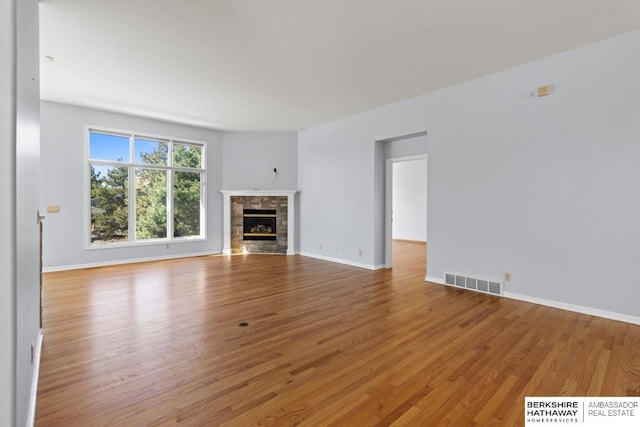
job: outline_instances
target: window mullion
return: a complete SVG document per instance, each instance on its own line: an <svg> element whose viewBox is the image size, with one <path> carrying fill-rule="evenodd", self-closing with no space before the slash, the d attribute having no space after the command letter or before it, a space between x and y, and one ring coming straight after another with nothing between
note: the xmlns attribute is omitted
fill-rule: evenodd
<svg viewBox="0 0 640 427"><path fill-rule="evenodd" d="M136 204L135 179L135 167L129 165L128 169L129 179L129 204L128 214L129 216L128 220L129 226L129 242L134 242L137 240L136 231ZM134 135L129 135L129 159L133 164L135 150L134 147Z"/></svg>
<svg viewBox="0 0 640 427"><path fill-rule="evenodd" d="M200 188L200 236L206 236L206 201L207 177L205 171L200 174L200 179L201 183Z"/></svg>
<svg viewBox="0 0 640 427"><path fill-rule="evenodd" d="M169 170L167 178L167 236L171 241L174 237L174 217L173 213L174 209L174 190L173 192L174 186L173 184L174 180L174 170Z"/></svg>
<svg viewBox="0 0 640 427"><path fill-rule="evenodd" d="M174 205L173 190L174 186L173 183L174 179L173 160L173 139L168 142L167 164L171 169L167 171L167 238L172 241L174 237L174 214L173 216Z"/></svg>

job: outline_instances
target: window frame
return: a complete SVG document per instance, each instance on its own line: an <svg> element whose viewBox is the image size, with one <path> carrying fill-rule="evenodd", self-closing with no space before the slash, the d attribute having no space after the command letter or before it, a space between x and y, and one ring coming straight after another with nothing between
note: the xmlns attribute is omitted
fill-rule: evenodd
<svg viewBox="0 0 640 427"><path fill-rule="evenodd" d="M84 172L83 176L84 188L84 245L86 250L95 250L122 247L135 247L139 246L194 242L207 240L207 206L206 195L207 181L206 142L187 138L171 137L145 132L129 131L101 126L85 125L84 132ZM126 240L107 243L92 242L91 238L91 165L126 167L128 171L128 204L127 208L128 218L128 236ZM167 237L138 240L136 226L136 169L151 169L167 170L167 218L166 231ZM174 237L174 172L184 172L199 173L201 178L200 187L200 234L196 236L186 236ZM129 161L98 160L90 158L90 147L91 133L97 133L129 138ZM167 165L160 165L135 162L135 139L144 139L167 143ZM173 144L179 144L200 147L200 168L173 166Z"/></svg>

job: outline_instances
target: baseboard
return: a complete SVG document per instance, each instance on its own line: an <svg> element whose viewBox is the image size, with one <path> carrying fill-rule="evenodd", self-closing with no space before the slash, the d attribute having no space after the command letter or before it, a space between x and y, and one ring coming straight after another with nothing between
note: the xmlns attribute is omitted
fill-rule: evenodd
<svg viewBox="0 0 640 427"><path fill-rule="evenodd" d="M425 282L426 281L438 284L445 285L445 281L444 279L430 276L427 275L425 278Z"/></svg>
<svg viewBox="0 0 640 427"><path fill-rule="evenodd" d="M427 241L425 240L404 239L400 239L394 238L393 241L409 243L414 243L427 244Z"/></svg>
<svg viewBox="0 0 640 427"><path fill-rule="evenodd" d="M35 423L36 404L37 398L37 394L39 375L40 364L41 358L41 353L43 338L42 332L40 329L38 336L37 342L35 347L34 364L33 376L29 401L29 406L27 416L27 420L26 427L33 427Z"/></svg>
<svg viewBox="0 0 640 427"><path fill-rule="evenodd" d="M520 301L532 303L551 307L584 314L632 324L640 325L640 317L623 314L594 308L576 305L557 301L534 297L508 292L504 292L504 297Z"/></svg>
<svg viewBox="0 0 640 427"><path fill-rule="evenodd" d="M370 270L378 270L386 267L383 265L372 265L350 261L338 258L329 257L312 253L303 252L299 252L299 255L308 257L322 260L330 262L337 263Z"/></svg>
<svg viewBox="0 0 640 427"><path fill-rule="evenodd" d="M99 267L118 265L142 262L159 261L164 260L194 257L214 255L219 255L222 251L209 251L207 252L202 252L181 254L177 254L155 257L138 258L103 262L82 264L43 268L43 273L62 271L81 269Z"/></svg>
<svg viewBox="0 0 640 427"><path fill-rule="evenodd" d="M579 313L637 325L640 325L640 317L633 316L587 307L551 300L523 295L507 292L503 292L503 297L516 300L560 309ZM425 281L447 286L444 279L426 275Z"/></svg>

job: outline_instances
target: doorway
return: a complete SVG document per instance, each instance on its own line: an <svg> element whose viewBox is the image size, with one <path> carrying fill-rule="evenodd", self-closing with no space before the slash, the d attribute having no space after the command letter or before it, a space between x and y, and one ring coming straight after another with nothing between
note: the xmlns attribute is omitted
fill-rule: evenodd
<svg viewBox="0 0 640 427"><path fill-rule="evenodd" d="M376 268L392 268L393 258L393 230L392 225L393 197L393 164L418 160L424 160L424 176L426 176L427 154L427 130L418 132L379 140L375 140L374 169L374 259ZM424 214L420 226L426 227L427 219ZM428 196L425 183L422 191ZM426 258L423 263L426 269ZM403 192L402 188L395 190Z"/></svg>
<svg viewBox="0 0 640 427"><path fill-rule="evenodd" d="M426 265L427 222L427 155L412 156L387 159L386 163L385 240L385 264L387 268L393 267L394 251L396 256L402 256L408 249L425 253L425 267Z"/></svg>

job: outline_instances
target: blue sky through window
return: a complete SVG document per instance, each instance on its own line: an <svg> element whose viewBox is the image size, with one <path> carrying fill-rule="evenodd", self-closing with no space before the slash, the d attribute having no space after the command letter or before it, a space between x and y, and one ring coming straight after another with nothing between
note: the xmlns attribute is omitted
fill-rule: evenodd
<svg viewBox="0 0 640 427"><path fill-rule="evenodd" d="M98 160L110 162L119 162L145 164L167 165L168 146L166 140L157 140L135 137L133 142L134 144L134 159L130 159L130 136L111 134L92 130L89 133L89 156L90 162L96 172L100 172L100 177L105 177L110 169L114 169L114 166L94 164L91 160ZM183 143L177 144L189 150L196 150L201 154L202 147ZM158 149L162 150L164 155L159 157L155 156L144 159L143 155L152 153ZM185 164L177 166L192 166L201 167L201 164L195 165Z"/></svg>
<svg viewBox="0 0 640 427"><path fill-rule="evenodd" d="M89 134L89 155L90 159L114 161L120 161L129 162L129 137L125 136L114 135L91 132ZM105 177L108 171L113 168L112 166L100 165L93 165L96 172L100 173L100 177Z"/></svg>
<svg viewBox="0 0 640 427"><path fill-rule="evenodd" d="M116 135L105 134L90 132L90 137L89 148L90 146L89 157L92 159L114 161L120 161L129 162L129 137Z"/></svg>

